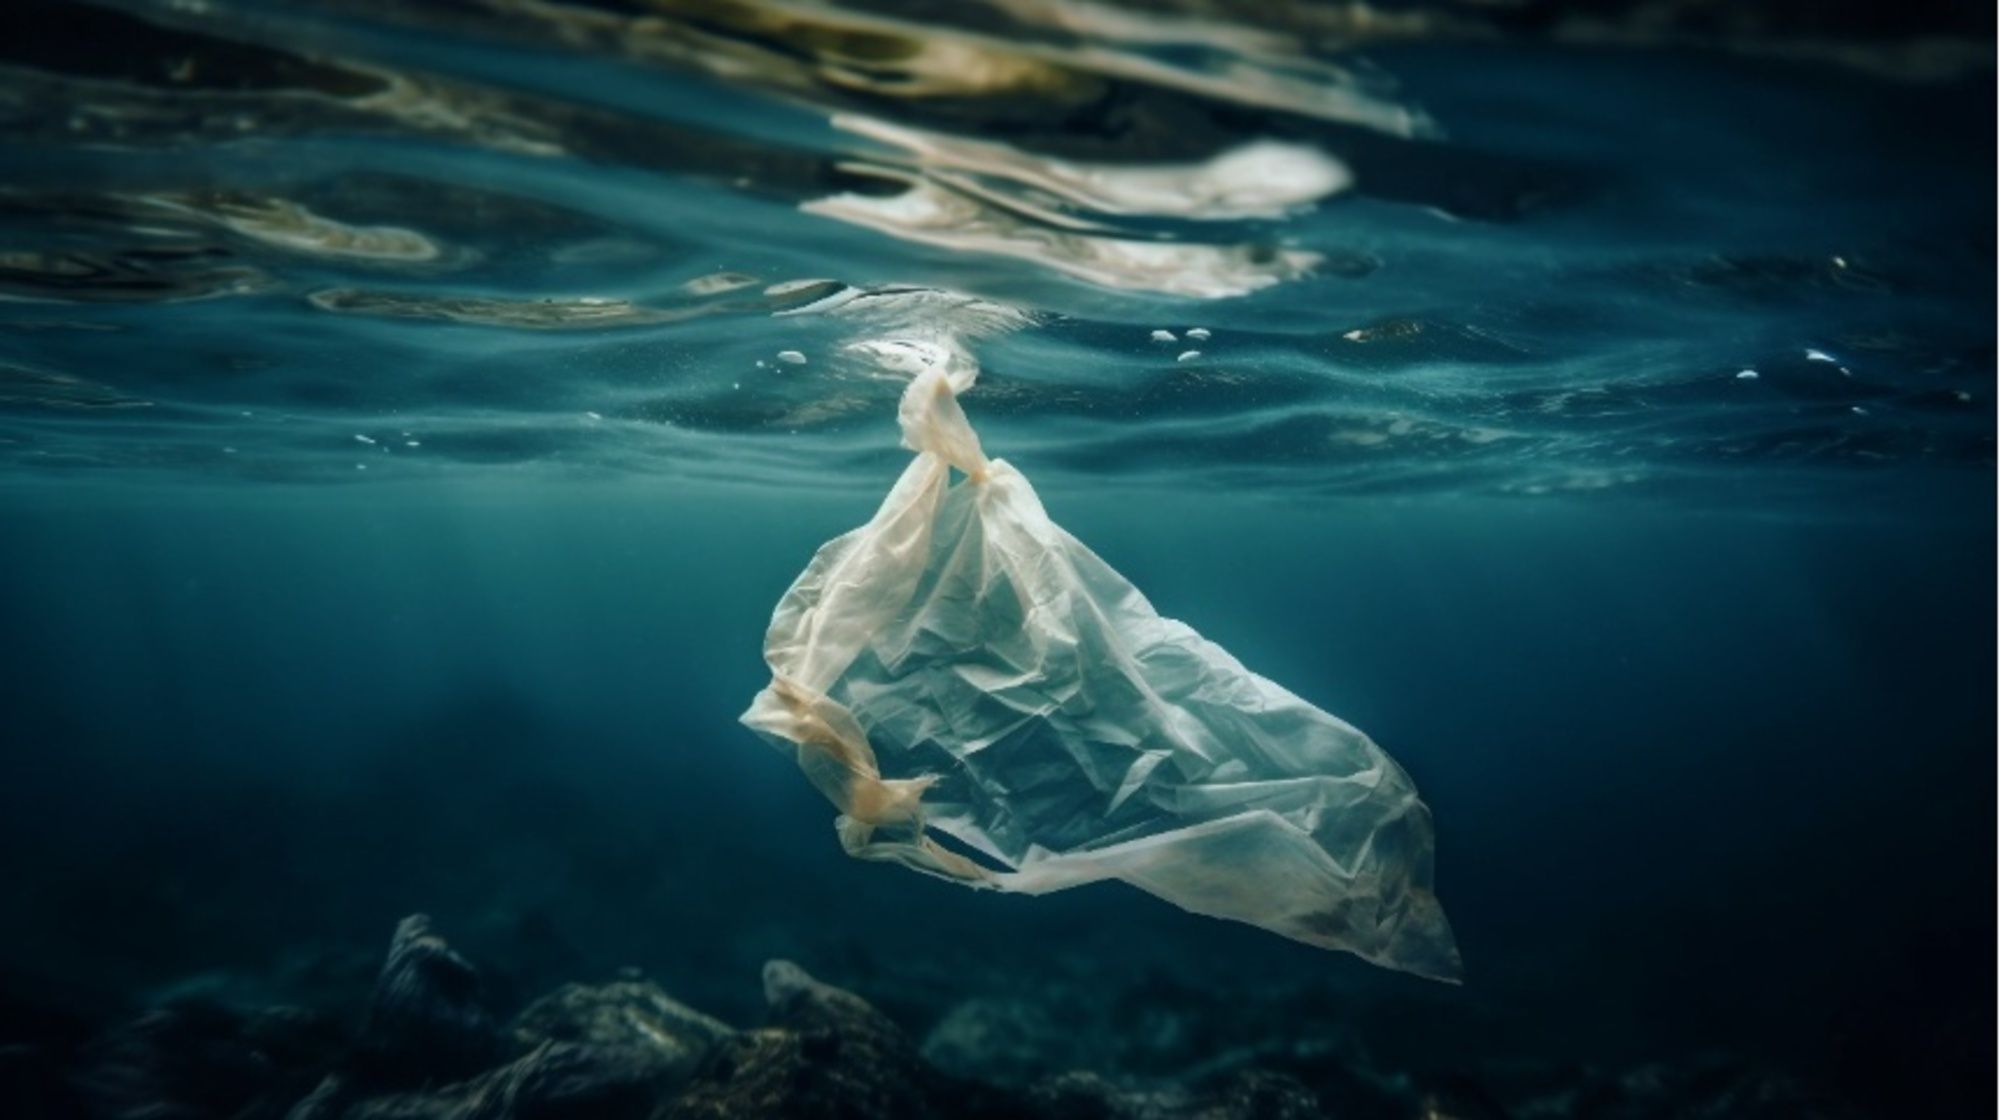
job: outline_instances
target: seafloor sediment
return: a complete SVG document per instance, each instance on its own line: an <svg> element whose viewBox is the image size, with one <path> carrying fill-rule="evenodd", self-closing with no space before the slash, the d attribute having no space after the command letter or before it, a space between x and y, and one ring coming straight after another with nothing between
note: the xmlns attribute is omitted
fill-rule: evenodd
<svg viewBox="0 0 2000 1120"><path fill-rule="evenodd" d="M1026 1002L976 1000L951 1011L919 1040L859 995L816 980L794 963L772 960L763 967L764 1022L739 1028L684 1005L653 981L629 971L608 982L563 984L503 1018L478 971L419 915L399 923L363 1015L349 1024L339 1014L293 1006L241 1007L202 997L177 997L94 1035L67 1037L52 1024L43 1038L0 1045L0 1095L9 1117L113 1120L685 1120L744 1118L947 1120L1008 1117L1110 1120L1301 1120L1308 1117L1497 1120L1501 1118L1838 1118L1851 1114L1782 1074L1720 1057L1604 1070L1561 1060L1435 1075L1381 1067L1350 1039L1302 1036L1285 1048L1214 1052L1173 1074L1138 1077L1083 1068L1056 1073L1064 1055L1104 1051Z"/></svg>

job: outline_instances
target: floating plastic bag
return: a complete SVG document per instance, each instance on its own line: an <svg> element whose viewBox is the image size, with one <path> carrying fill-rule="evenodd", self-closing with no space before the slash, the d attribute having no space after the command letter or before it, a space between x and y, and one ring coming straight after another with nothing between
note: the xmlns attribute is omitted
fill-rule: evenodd
<svg viewBox="0 0 2000 1120"><path fill-rule="evenodd" d="M1004 461L986 457L957 400L977 371L938 348L903 394L899 415L906 445L918 453L870 522L824 545L778 604L764 646L773 677L742 719L786 751L839 810L838 838L853 857L894 862L969 885L1038 894L1105 879L1122 880L1196 913L1238 920L1302 941L1429 977L1456 980L1460 963L1446 919L1431 890L1431 817L1405 773L1364 734L1254 673L1182 623L1159 616L1139 591L1048 518L1027 479Z"/></svg>

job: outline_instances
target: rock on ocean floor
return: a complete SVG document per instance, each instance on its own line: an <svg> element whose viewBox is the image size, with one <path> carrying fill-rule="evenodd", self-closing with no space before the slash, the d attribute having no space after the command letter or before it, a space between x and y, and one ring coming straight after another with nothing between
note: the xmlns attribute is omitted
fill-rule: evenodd
<svg viewBox="0 0 2000 1120"><path fill-rule="evenodd" d="M1358 1047L1305 1040L1287 1051L1189 1053L1185 1069L1147 1077L1090 1070L1091 1058L1116 1068L1117 1039L1091 1038L1088 1024L1020 1000L970 999L942 1017L920 1042L866 1000L778 959L763 966L764 1023L741 1030L682 1004L656 984L631 973L605 984L564 984L503 1020L476 970L418 914L399 922L361 1024L352 1028L330 1014L287 1006L244 1009L185 994L93 1038L52 1026L37 1043L0 1038L0 1096L9 1117L38 1120L776 1120L999 1120L1304 1120L1315 1117L1445 1120L1680 1120L1849 1117L1786 1077L1722 1059L1604 1071L1557 1065L1434 1078L1374 1067Z"/></svg>

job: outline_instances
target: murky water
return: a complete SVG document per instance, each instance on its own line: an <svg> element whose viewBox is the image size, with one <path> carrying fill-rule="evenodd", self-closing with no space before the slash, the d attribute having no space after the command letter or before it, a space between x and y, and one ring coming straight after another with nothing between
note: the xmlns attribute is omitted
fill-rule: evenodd
<svg viewBox="0 0 2000 1120"><path fill-rule="evenodd" d="M23 900L0 920L0 1047L79 1036L175 992L353 1005L394 918L424 908L482 953L508 999L631 963L740 1025L755 1018L755 967L783 954L878 1001L918 1036L1002 998L1027 1000L1034 1041L980 1069L1025 1078L1073 1066L1162 1079L1261 1059L1378 1072L1366 1104L1398 1116L1474 1084L1500 1115L1611 1115L1615 1079L1726 1055L1866 1115L1953 1115L1991 1071L1995 194L1990 10L1524 5L929 4L925 2L10 3L0 18L0 619L8 634L0 841ZM1155 599L1266 674L1368 728L1416 777L1439 822L1439 892L1461 932L1469 985L1435 991L1118 891L1042 900L989 898L842 860L812 791L733 721L763 676L757 646L773 603L819 542L862 521L900 467L895 401L929 346L981 367L965 403L988 447L1031 475L1053 513Z"/></svg>

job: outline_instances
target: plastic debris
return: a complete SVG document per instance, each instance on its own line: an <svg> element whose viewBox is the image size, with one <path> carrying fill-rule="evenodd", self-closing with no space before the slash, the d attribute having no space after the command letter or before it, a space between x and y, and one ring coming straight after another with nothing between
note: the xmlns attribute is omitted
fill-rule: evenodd
<svg viewBox="0 0 2000 1120"><path fill-rule="evenodd" d="M787 754L837 809L836 835L850 856L901 865L969 886L1033 894L1119 879L1195 913L1250 923L1290 938L1429 977L1455 980L1461 968L1450 928L1432 890L1432 819L1407 775L1363 733L1248 669L1185 624L1160 616L1141 593L1049 517L1026 478L1004 460L987 458L958 401L978 371L962 353L916 373L899 405L904 444L917 453L870 522L823 545L778 604L764 641L772 682L756 696L742 720Z"/></svg>

